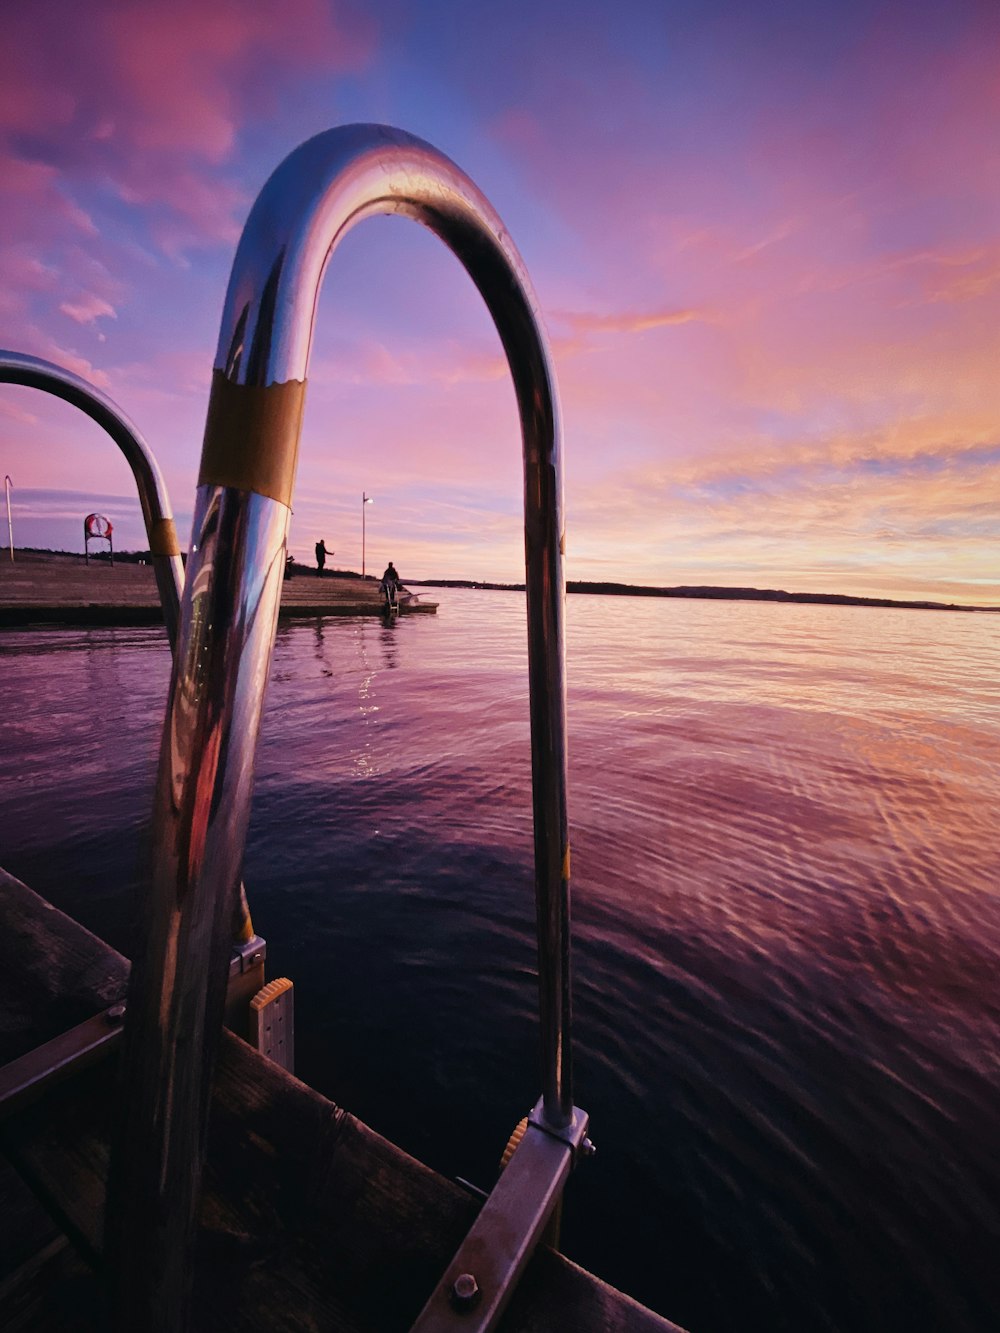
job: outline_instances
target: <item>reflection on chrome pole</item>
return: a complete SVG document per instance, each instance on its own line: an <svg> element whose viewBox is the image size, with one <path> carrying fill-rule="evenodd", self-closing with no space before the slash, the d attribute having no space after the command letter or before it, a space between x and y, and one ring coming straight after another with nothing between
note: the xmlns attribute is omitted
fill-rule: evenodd
<svg viewBox="0 0 1000 1333"><path fill-rule="evenodd" d="M481 193L452 162L420 139L382 126L354 125L322 133L293 151L264 187L241 237L223 315L200 470L192 547L158 775L147 938L133 969L126 1032L124 1124L112 1165L109 1247L117 1277L117 1329L177 1330L185 1326L194 1226L211 1078L219 1037L229 944L228 921L240 878L261 709L275 631L317 294L331 251L359 220L377 214L408 215L439 235L463 263L490 308L510 365L522 426L542 1092L532 1125L574 1154L586 1119L573 1107L570 1082L569 904L564 677L564 591L560 420L550 359L529 280L503 225Z"/></svg>

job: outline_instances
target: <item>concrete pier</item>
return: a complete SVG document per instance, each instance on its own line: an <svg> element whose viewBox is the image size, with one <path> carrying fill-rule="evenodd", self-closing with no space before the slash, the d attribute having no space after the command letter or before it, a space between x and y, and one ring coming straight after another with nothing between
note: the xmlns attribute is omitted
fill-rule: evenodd
<svg viewBox="0 0 1000 1333"><path fill-rule="evenodd" d="M12 563L7 552L0 553L0 628L46 625L137 625L162 623L162 614L152 567L118 560L113 566L106 560L92 558L88 565L83 555L29 553L15 549L15 559ZM328 572L321 578L311 569L284 581L280 617L325 615L382 615L378 578ZM400 602L400 614L435 613L438 604L421 599Z"/></svg>

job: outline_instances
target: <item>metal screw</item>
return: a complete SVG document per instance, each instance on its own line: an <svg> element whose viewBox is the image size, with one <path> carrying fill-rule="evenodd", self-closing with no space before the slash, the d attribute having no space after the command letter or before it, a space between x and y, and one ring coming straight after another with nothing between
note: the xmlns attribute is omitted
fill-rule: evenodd
<svg viewBox="0 0 1000 1333"><path fill-rule="evenodd" d="M582 1159L591 1159L596 1153L596 1146L589 1137L585 1137L580 1145L579 1152Z"/></svg>
<svg viewBox="0 0 1000 1333"><path fill-rule="evenodd" d="M126 1011L126 1007L124 1003L120 1003L110 1007L106 1012L105 1017L107 1023L114 1025L121 1023L124 1018Z"/></svg>
<svg viewBox="0 0 1000 1333"><path fill-rule="evenodd" d="M455 1279L452 1290L452 1303L456 1309L467 1310L473 1307L479 1300L481 1293L475 1276L470 1273L462 1273Z"/></svg>

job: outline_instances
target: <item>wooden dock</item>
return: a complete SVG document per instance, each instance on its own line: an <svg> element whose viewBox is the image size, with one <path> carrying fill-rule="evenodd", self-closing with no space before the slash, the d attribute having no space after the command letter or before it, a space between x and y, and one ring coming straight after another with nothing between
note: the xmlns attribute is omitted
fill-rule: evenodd
<svg viewBox="0 0 1000 1333"><path fill-rule="evenodd" d="M42 625L138 625L163 623L160 603L152 567L117 560L113 567L108 561L92 558L87 565L83 556L38 554L16 551L13 563L6 553L0 553L0 629ZM320 579L312 569L284 580L279 615L283 618L297 617L383 615L378 579L327 573ZM400 614L436 613L437 603L423 599L400 602Z"/></svg>
<svg viewBox="0 0 1000 1333"><path fill-rule="evenodd" d="M217 1070L195 1266L193 1333L224 1328L232 1333L380 1332L409 1329L477 1213L479 1200L410 1157L226 1031ZM116 1044L108 1044L106 1057L0 1117L0 1333L102 1333L108 1326L104 1313L103 1227L106 1173L115 1118ZM0 1066L6 1066L125 997L128 961L0 869ZM576 1333L682 1333L675 1327L548 1248L536 1253L499 1326L503 1333L572 1330Z"/></svg>

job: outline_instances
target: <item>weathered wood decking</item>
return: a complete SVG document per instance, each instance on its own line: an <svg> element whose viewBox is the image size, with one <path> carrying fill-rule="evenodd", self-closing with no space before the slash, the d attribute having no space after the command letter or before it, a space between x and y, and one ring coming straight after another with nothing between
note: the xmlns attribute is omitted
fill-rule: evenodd
<svg viewBox="0 0 1000 1333"><path fill-rule="evenodd" d="M305 1330L405 1330L415 1318L468 1228L479 1204L465 1191L421 1165L345 1112L225 1032L217 1074L196 1261L194 1328L300 1333ZM0 1147L16 1173L0 1158L0 1330L4 1333L95 1333L103 1328L101 1255L105 1183L115 1105L115 1059L111 1057L49 1090L39 1101L0 1121ZM125 994L128 961L4 872L0 873L0 1066L102 1010ZM681 1331L549 1249L538 1251L501 1324L504 1333L539 1333L543 1330L673 1333Z"/></svg>
<svg viewBox="0 0 1000 1333"><path fill-rule="evenodd" d="M118 561L113 567L106 561L66 555L41 555L17 551L13 563L5 553L0 551L0 629L37 625L141 625L162 623L162 613L152 567ZM284 580L279 614L282 618L338 615L345 616L383 614L377 579L327 574L321 578L311 571ZM438 604L421 596L420 601L401 601L401 614L434 613Z"/></svg>

